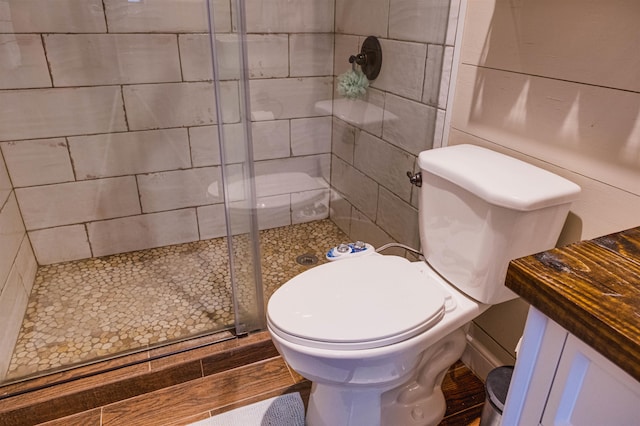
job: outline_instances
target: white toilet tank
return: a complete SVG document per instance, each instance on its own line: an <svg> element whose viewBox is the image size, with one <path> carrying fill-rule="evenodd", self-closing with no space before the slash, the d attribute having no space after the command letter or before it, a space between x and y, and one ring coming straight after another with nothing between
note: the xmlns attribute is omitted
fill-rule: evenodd
<svg viewBox="0 0 640 426"><path fill-rule="evenodd" d="M421 246L425 257L432 267L458 289L479 302L495 304L518 297L503 285L510 260L554 248L571 205L578 195L581 188L572 182L545 170L496 152L472 145L458 145L421 152L418 161L422 174L419 205Z"/></svg>

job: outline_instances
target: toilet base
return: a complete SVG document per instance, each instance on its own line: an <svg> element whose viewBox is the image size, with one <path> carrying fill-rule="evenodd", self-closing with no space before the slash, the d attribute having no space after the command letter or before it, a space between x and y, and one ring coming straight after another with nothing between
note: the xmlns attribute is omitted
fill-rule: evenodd
<svg viewBox="0 0 640 426"><path fill-rule="evenodd" d="M444 377L450 366L460 359L466 346L466 335L461 327L426 350L419 365L414 374L406 383L387 392L382 396L381 425L428 426L439 424L444 416L446 409L446 402L441 387Z"/></svg>
<svg viewBox="0 0 640 426"><path fill-rule="evenodd" d="M313 382L307 411L306 426L321 426L358 425L377 426L381 425L380 410L380 405L382 389L368 389L356 390L352 388L338 387L320 384Z"/></svg>
<svg viewBox="0 0 640 426"><path fill-rule="evenodd" d="M426 426L437 425L444 416L446 405L441 386L445 373L461 356L466 345L465 335L462 329L458 329L425 350L417 366L402 384L392 383L372 386L313 383L307 413L306 421L308 426L413 426Z"/></svg>

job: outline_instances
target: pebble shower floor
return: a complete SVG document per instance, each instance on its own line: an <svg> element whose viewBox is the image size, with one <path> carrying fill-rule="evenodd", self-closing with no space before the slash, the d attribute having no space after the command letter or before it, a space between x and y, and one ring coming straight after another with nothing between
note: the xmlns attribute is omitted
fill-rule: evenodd
<svg viewBox="0 0 640 426"><path fill-rule="evenodd" d="M135 349L144 349L162 342L182 339L208 331L219 331L233 326L233 318L226 238L208 240L39 267L6 380L10 380ZM329 219L260 231L263 281L265 300L283 283L310 267L295 263L300 254L314 254L324 263L324 252L331 247L349 239Z"/></svg>

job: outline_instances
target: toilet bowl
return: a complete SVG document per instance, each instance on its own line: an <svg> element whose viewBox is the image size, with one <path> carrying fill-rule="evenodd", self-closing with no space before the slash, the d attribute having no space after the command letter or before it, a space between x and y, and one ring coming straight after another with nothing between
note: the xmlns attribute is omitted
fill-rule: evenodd
<svg viewBox="0 0 640 426"><path fill-rule="evenodd" d="M431 424L427 421L441 418L445 411L444 398L439 387L420 384L442 375L462 354L467 340L461 328L488 307L451 288L423 262L414 262L395 256L372 255L319 266L295 277L279 289L269 301L267 324L275 346L292 368L313 383L307 418L308 425L366 425L387 424L392 425ZM354 270L361 271L356 276L348 274ZM383 412L387 415L386 421L379 415ZM345 286L345 281L356 285ZM298 300L294 306L290 300Z"/></svg>
<svg viewBox="0 0 640 426"><path fill-rule="evenodd" d="M401 257L376 254L333 262L306 271L287 282L273 294L267 305L267 325L275 346L292 369L313 382L306 421L309 426L437 425L447 408L440 387L446 370L461 356L466 344L464 326L492 305L516 297L503 285L508 263L511 259L551 248L555 244L569 209L580 190L577 185L551 173L495 152L469 145L462 145L422 152L418 160L422 175L419 206L420 237L425 261L411 262Z"/></svg>

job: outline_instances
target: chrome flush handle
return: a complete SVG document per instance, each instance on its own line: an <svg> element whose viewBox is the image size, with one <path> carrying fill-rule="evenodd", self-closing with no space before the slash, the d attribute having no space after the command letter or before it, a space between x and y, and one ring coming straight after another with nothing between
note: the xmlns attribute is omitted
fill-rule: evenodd
<svg viewBox="0 0 640 426"><path fill-rule="evenodd" d="M408 177L411 184L421 188L422 185L422 177L421 172L414 174L413 175L411 171L407 171L406 173Z"/></svg>

